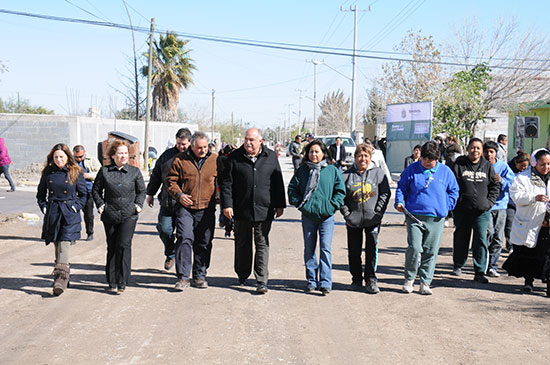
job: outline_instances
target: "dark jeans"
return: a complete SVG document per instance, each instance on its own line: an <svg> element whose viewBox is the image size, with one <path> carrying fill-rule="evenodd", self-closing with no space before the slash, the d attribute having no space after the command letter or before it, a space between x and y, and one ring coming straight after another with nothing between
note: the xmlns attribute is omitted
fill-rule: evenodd
<svg viewBox="0 0 550 365"><path fill-rule="evenodd" d="M0 166L0 177L2 174L2 172L10 185L11 190L13 191L15 190L15 186L9 172L9 168L10 164L6 165Z"/></svg>
<svg viewBox="0 0 550 365"><path fill-rule="evenodd" d="M243 282L250 276L252 268L252 240L254 239L255 248L254 263L254 274L258 284L267 284L268 280L269 241L269 234L273 220L268 220L260 222L253 222L245 220L235 220L234 225L235 246L234 269L237 274L240 281Z"/></svg>
<svg viewBox="0 0 550 365"><path fill-rule="evenodd" d="M215 208L213 207L200 210L195 210L179 207L176 213L176 237L177 237L175 250L176 272L179 279L190 280L191 270L194 279L205 279L208 266L209 268L212 246L212 241L215 223Z"/></svg>
<svg viewBox="0 0 550 365"><path fill-rule="evenodd" d="M86 231L87 235L92 235L94 232L94 203L91 191L87 193L86 198L86 203L82 210L83 212Z"/></svg>
<svg viewBox="0 0 550 365"><path fill-rule="evenodd" d="M296 172L300 166L302 160L299 158L292 158L293 168L294 166L294 172Z"/></svg>
<svg viewBox="0 0 550 365"><path fill-rule="evenodd" d="M470 240L473 230L472 248L472 252L475 274L485 274L488 266L488 254L487 229L491 215L490 211L481 212L470 210L455 209L454 216L455 230L453 240L453 258L454 268L462 268L466 263L468 256L468 252L470 244Z"/></svg>
<svg viewBox="0 0 550 365"><path fill-rule="evenodd" d="M376 279L377 255L377 250L378 234L380 229L380 225L376 225L378 226L359 228L353 228L346 225L347 234L349 270L352 276L352 282L357 283L362 283L363 277L366 282L370 279ZM363 231L365 234L365 258L364 277L362 273L362 260L361 260L363 245Z"/></svg>
<svg viewBox="0 0 550 365"><path fill-rule="evenodd" d="M132 239L134 234L138 216L134 215L123 222L119 224L111 224L103 221L107 242L106 280L111 285L127 285L129 280L131 269L131 247Z"/></svg>
<svg viewBox="0 0 550 365"><path fill-rule="evenodd" d="M159 211L158 218L158 222L156 226L157 230L159 233L160 238L164 245L164 255L168 258L174 259L175 255L175 246L176 236L174 233L176 226L176 217L175 208L169 208L161 206Z"/></svg>

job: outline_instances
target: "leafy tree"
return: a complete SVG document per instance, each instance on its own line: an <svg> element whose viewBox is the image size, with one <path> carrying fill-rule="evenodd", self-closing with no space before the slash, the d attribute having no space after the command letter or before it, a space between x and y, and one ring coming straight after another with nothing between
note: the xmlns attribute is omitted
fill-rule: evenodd
<svg viewBox="0 0 550 365"><path fill-rule="evenodd" d="M349 118L347 114L349 110L350 104L349 98L345 101L343 91L339 90L325 95L324 100L319 105L322 114L318 118L318 133L322 135L340 132L349 130Z"/></svg>
<svg viewBox="0 0 550 365"><path fill-rule="evenodd" d="M46 114L53 115L54 111L45 108L41 106L32 106L29 100L25 99L20 100L19 97L16 101L14 98L10 97L6 102L0 98L0 113L10 113L33 114Z"/></svg>
<svg viewBox="0 0 550 365"><path fill-rule="evenodd" d="M369 104L367 109L363 116L362 115L363 119L366 124L376 125L379 116L385 113L386 109L386 104L384 101L384 97L376 85L375 85L368 90L367 91L367 95L369 100Z"/></svg>
<svg viewBox="0 0 550 365"><path fill-rule="evenodd" d="M192 60L189 56L190 50L184 48L189 41L178 39L175 33L171 32L167 32L165 36L161 35L159 41L154 41L153 54L153 63L152 78L153 94L152 119L157 120L170 120L175 121L177 118L177 109L179 102L179 93L182 88L187 89L193 82L192 78L193 70L197 70ZM148 66L143 66L142 71L143 75L148 75ZM143 55L148 58L148 52Z"/></svg>
<svg viewBox="0 0 550 365"><path fill-rule="evenodd" d="M417 34L410 30L399 45L394 47L394 51L410 54L413 61L420 61L422 62L399 61L395 61L382 66L383 75L379 81L379 85L383 88L382 94L386 95L386 104L416 102L430 100L441 87L443 79L443 70L440 64L434 63L441 61L441 55L438 49L439 45L435 43L432 36L423 36L419 30Z"/></svg>
<svg viewBox="0 0 550 365"><path fill-rule="evenodd" d="M434 128L434 134L445 132L449 135L453 135L461 139L472 136L477 123L482 120L486 116L490 106L487 102L487 96L488 86L492 78L489 66L485 63L479 63L469 70L460 71L454 74L452 78L446 82L444 87L437 96L435 102L434 115L435 119Z"/></svg>

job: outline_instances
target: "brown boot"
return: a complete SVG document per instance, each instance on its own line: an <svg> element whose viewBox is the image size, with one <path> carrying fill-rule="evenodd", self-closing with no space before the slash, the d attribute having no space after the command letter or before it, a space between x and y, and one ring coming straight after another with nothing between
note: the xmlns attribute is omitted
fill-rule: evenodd
<svg viewBox="0 0 550 365"><path fill-rule="evenodd" d="M58 296L62 294L66 290L69 283L70 273L70 268L69 264L56 264L53 273L54 277L53 290L53 295Z"/></svg>

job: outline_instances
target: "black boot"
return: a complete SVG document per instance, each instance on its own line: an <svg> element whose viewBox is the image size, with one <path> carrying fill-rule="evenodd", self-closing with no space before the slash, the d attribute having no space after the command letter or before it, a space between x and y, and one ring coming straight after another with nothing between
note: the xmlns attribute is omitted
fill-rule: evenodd
<svg viewBox="0 0 550 365"><path fill-rule="evenodd" d="M67 288L69 284L70 276L70 268L69 264L56 264L54 270L53 295L58 296L62 294Z"/></svg>

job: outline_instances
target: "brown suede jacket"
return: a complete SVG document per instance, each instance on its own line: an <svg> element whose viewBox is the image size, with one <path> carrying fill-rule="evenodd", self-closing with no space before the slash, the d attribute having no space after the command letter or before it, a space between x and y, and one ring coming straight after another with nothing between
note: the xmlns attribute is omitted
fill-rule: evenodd
<svg viewBox="0 0 550 365"><path fill-rule="evenodd" d="M193 204L187 208L198 210L207 208L215 204L216 181L217 175L217 154L209 154L200 169L190 150L179 153L175 156L169 172L165 179L165 183L171 196L178 201L182 194L190 195Z"/></svg>

